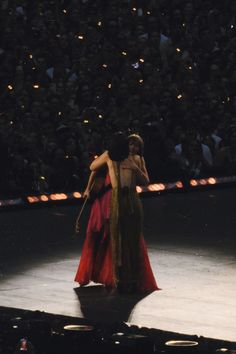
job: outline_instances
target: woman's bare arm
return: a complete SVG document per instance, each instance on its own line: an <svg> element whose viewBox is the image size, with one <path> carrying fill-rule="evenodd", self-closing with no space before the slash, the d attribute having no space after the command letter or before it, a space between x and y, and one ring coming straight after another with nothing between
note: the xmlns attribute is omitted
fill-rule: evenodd
<svg viewBox="0 0 236 354"><path fill-rule="evenodd" d="M90 193L92 189L94 184L95 178L97 172L95 171L91 171L87 185L85 190L83 194L83 197L89 198L90 197Z"/></svg>
<svg viewBox="0 0 236 354"><path fill-rule="evenodd" d="M98 157L91 163L90 168L91 171L96 171L100 169L102 166L103 168L105 164L106 165L109 158L108 153L106 150L103 154Z"/></svg>

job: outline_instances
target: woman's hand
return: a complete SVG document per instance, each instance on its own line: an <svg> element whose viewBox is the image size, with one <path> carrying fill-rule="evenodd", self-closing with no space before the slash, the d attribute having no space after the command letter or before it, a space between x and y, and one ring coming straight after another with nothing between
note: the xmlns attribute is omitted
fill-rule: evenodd
<svg viewBox="0 0 236 354"><path fill-rule="evenodd" d="M89 199L90 197L90 191L87 187L86 189L83 193L83 198L85 198Z"/></svg>

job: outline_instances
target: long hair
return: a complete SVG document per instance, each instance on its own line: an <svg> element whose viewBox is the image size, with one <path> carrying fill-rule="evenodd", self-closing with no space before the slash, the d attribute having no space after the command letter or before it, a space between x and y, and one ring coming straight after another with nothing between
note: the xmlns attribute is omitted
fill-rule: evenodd
<svg viewBox="0 0 236 354"><path fill-rule="evenodd" d="M127 158L129 154L128 141L127 137L121 132L117 132L113 134L110 140L108 147L108 153L111 160L119 162Z"/></svg>

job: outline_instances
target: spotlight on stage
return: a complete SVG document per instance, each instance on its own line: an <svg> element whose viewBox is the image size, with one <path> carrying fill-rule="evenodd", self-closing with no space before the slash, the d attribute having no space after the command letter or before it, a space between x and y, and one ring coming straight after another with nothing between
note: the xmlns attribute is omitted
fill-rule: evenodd
<svg viewBox="0 0 236 354"><path fill-rule="evenodd" d="M171 354L182 354L186 353L189 354L193 354L198 353L198 343L197 341L187 340L170 340L165 343L165 349L166 353Z"/></svg>

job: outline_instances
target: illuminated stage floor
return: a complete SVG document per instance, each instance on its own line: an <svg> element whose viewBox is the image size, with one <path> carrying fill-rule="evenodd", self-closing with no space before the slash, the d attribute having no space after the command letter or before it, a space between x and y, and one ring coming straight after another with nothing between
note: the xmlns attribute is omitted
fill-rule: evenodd
<svg viewBox="0 0 236 354"><path fill-rule="evenodd" d="M233 231L235 225L233 203L236 194L235 190L222 190L211 192L199 192L182 195L168 195L144 200L145 212L145 231L151 263L159 286L163 289L147 296L123 295L115 293L107 293L103 287L92 285L88 287L80 288L72 281L77 267L82 244L75 250L75 243L57 251L48 249L44 255L27 255L27 260L12 260L2 266L0 282L0 305L5 306L87 318L91 320L109 322L123 321L145 327L232 341L236 341L236 268L235 241ZM71 207L63 207L63 213L71 212Z"/></svg>

